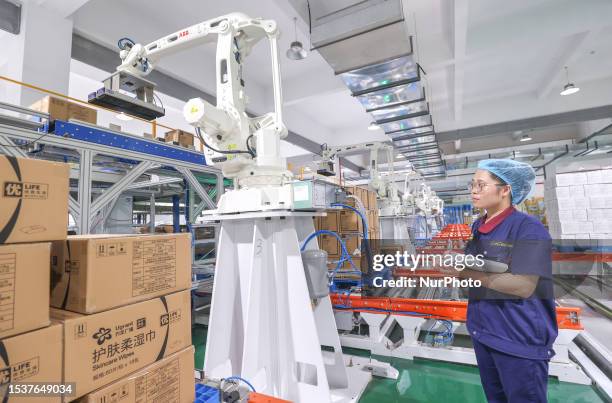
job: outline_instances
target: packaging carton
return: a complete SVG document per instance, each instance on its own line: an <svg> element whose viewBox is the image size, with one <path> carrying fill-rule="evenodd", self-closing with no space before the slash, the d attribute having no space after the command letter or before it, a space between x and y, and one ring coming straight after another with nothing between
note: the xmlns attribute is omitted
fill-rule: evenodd
<svg viewBox="0 0 612 403"><path fill-rule="evenodd" d="M32 244L22 244L0 245L0 339L49 325L49 291L50 274L49 265L50 243L34 243Z"/></svg>
<svg viewBox="0 0 612 403"><path fill-rule="evenodd" d="M24 387L32 383L57 384L58 386L63 383L62 376L62 326L58 324L53 324L48 327L17 335L0 341L3 351L0 355L0 376L1 380L0 395L7 398L2 402L13 403L37 403L42 402L59 403L62 398L58 395L53 396L49 394L34 396L21 396L15 393L8 395L9 387L13 387L13 392L17 391L20 384ZM70 388L75 385L66 385L66 391Z"/></svg>
<svg viewBox="0 0 612 403"><path fill-rule="evenodd" d="M82 235L70 236L64 241L53 242L51 265L52 273L51 296L51 306L80 313L94 313L190 288L191 284L191 239L189 233L176 234Z"/></svg>
<svg viewBox="0 0 612 403"><path fill-rule="evenodd" d="M2 187L0 193L0 244L26 242L36 242L66 239L68 220L69 166L63 163L58 163L26 158L18 158L1 155L0 160L0 182Z"/></svg>
<svg viewBox="0 0 612 403"><path fill-rule="evenodd" d="M71 119L77 120L93 124L97 124L97 112L95 109L89 108L77 103L70 102L64 99L50 96L46 96L33 104L29 108L38 111L48 113L51 120L60 120L67 121Z"/></svg>
<svg viewBox="0 0 612 403"><path fill-rule="evenodd" d="M75 382L77 398L124 377L191 345L190 291L187 290L107 311L89 315L83 315L63 310L51 309L51 318L63 323L63 364L64 382Z"/></svg>
<svg viewBox="0 0 612 403"><path fill-rule="evenodd" d="M146 367L139 371L101 388L79 399L77 403L109 403L113 402L130 403L157 402L192 403L195 398L194 363L194 348L191 346Z"/></svg>
<svg viewBox="0 0 612 403"><path fill-rule="evenodd" d="M194 135L190 133L180 130L173 130L165 133L165 142L176 142L180 145L186 147L190 147L194 145Z"/></svg>

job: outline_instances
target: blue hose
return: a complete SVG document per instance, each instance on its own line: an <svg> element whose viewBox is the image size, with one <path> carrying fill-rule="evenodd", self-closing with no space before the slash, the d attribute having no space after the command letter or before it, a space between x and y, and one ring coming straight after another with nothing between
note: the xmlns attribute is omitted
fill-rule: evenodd
<svg viewBox="0 0 612 403"><path fill-rule="evenodd" d="M317 236L325 234L333 236L339 241L341 246L342 252L341 258L338 262L339 267L344 261L348 260L353 268L357 268L354 264L350 255L346 249L346 246L344 242L338 234L332 231L326 230L318 230L313 233L307 237L299 251L303 252L304 251L308 243Z"/></svg>
<svg viewBox="0 0 612 403"><path fill-rule="evenodd" d="M339 203L332 203L331 206L334 207L341 207L352 211L359 215L360 219L361 218L364 230L363 229L364 248L365 256L367 261L368 267L368 274L372 272L372 253L370 248L368 232L369 232L367 221L363 214L357 209L351 206L345 204Z"/></svg>
<svg viewBox="0 0 612 403"><path fill-rule="evenodd" d="M361 212L357 209L351 206L345 204L339 203L332 203L331 206L334 207L340 207L351 210L352 211L359 215L362 221L364 229L364 239L368 239L368 232L369 228L368 227L367 220Z"/></svg>

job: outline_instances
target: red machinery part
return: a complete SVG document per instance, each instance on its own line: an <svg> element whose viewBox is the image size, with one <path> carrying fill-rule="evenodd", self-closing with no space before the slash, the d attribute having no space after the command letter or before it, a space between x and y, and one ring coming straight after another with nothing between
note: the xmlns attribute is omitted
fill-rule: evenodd
<svg viewBox="0 0 612 403"><path fill-rule="evenodd" d="M290 401L281 399L266 395L254 392L251 392L248 396L248 403L293 403Z"/></svg>
<svg viewBox="0 0 612 403"><path fill-rule="evenodd" d="M463 301L430 300L397 298L363 297L356 295L352 295L348 296L336 294L330 294L332 304L344 306L356 312L365 312L376 313L378 309L382 313L391 313L398 312L395 314L410 316L410 314L401 312L413 312L433 318L438 319L444 319L454 321L465 322L467 314L467 302ZM557 321L559 329L565 329L582 330L583 328L579 316L582 309L575 307L557 307Z"/></svg>

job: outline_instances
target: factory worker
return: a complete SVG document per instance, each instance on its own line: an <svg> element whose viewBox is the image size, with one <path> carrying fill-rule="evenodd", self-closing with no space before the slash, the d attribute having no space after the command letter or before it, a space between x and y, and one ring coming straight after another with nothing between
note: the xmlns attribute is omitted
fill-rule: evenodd
<svg viewBox="0 0 612 403"><path fill-rule="evenodd" d="M535 187L535 172L530 165L512 160L500 159L481 160L469 186L474 207L482 209L487 213L472 225L472 238L466 247L466 254L483 255L485 263L483 267L467 269L459 273L460 277L482 281L482 287L470 289L467 317L467 327L472 338L485 394L489 402L547 402L548 361L554 354L552 347L558 332L552 281L552 242L548 232L539 220L532 216L518 211L513 207L527 198Z"/></svg>

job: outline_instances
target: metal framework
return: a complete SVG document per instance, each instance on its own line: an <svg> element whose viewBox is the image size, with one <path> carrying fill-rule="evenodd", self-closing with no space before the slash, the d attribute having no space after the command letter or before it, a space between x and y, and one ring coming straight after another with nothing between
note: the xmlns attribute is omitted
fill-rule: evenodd
<svg viewBox="0 0 612 403"><path fill-rule="evenodd" d="M0 124L0 152L17 157L27 158L31 156L19 144L30 146L35 144L56 149L79 158L77 198L69 196L69 210L77 225L79 233L90 233L98 225L107 219L118 198L123 192L155 185L186 181L201 201L189 214L189 221L194 221L204 208L215 209L215 204L197 178L195 174L207 174L216 176L217 182L216 194L218 198L224 191L223 177L219 169L206 165L202 153L157 141L82 123L55 121L54 132L45 133L12 125ZM92 198L93 168L95 156L103 156L131 164L133 168L109 187L104 189L97 198ZM168 177L158 182L138 181L142 175L153 170L157 173L165 173Z"/></svg>

